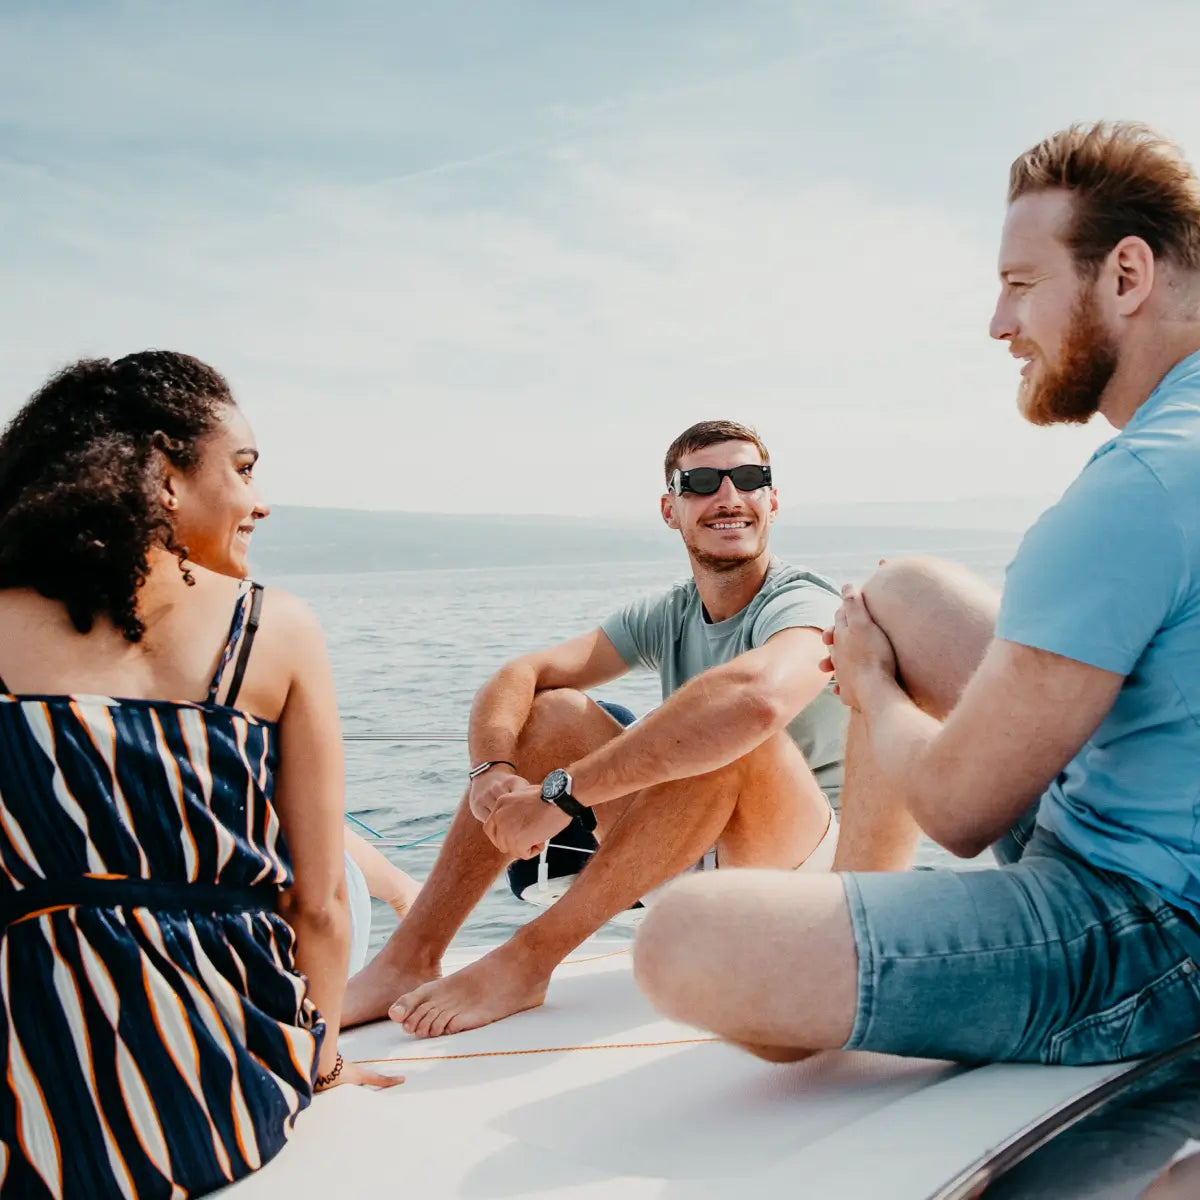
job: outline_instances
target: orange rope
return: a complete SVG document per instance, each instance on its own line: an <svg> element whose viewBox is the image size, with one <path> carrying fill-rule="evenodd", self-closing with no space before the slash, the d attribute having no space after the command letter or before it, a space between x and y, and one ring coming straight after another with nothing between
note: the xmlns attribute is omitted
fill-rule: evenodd
<svg viewBox="0 0 1200 1200"><path fill-rule="evenodd" d="M618 950L588 957L572 959L568 959L561 963L562 966L580 964L595 961L597 961L630 953L629 948L623 948Z"/></svg>
<svg viewBox="0 0 1200 1200"><path fill-rule="evenodd" d="M514 1056L588 1050L648 1048L719 1042L721 1038L713 1037L692 1038L634 1043L581 1045L489 1051L443 1055L355 1059L361 1063L396 1063L455 1060L505 1056Z"/></svg>

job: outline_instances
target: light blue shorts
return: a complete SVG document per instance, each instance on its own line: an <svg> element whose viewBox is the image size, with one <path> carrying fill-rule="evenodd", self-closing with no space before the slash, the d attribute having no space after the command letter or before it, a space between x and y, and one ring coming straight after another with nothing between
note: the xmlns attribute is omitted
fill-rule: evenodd
<svg viewBox="0 0 1200 1200"><path fill-rule="evenodd" d="M368 951L372 916L371 899L363 873L347 851L344 855L345 872L351 931L351 945L349 967L349 974L353 975L365 965Z"/></svg>
<svg viewBox="0 0 1200 1200"><path fill-rule="evenodd" d="M1139 1057L1171 1047L1200 1030L1200 923L1130 878L1091 867L1029 817L995 848L1000 868L843 874L858 953L858 1010L847 1048L968 1061L1019 1061L1079 1065Z"/></svg>

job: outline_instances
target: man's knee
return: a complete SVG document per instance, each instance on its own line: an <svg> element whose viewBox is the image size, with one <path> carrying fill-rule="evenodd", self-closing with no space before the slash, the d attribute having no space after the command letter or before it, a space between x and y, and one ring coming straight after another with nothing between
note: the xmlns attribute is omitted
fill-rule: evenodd
<svg viewBox="0 0 1200 1200"><path fill-rule="evenodd" d="M536 694L528 717L518 739L517 754L519 767L527 778L539 777L549 771L588 753L620 733L620 725L582 692L571 688L541 690Z"/></svg>
<svg viewBox="0 0 1200 1200"><path fill-rule="evenodd" d="M519 740L520 753L525 754L538 751L548 743L560 739L564 734L576 728L585 715L590 702L585 694L575 689L560 688L541 691L536 694L530 709L530 713L522 729Z"/></svg>
<svg viewBox="0 0 1200 1200"><path fill-rule="evenodd" d="M910 623L921 620L931 602L944 596L950 584L952 565L934 558L914 556L883 562L863 586L862 592L873 620L891 637Z"/></svg>
<svg viewBox="0 0 1200 1200"><path fill-rule="evenodd" d="M633 947L633 972L638 986L656 1008L672 1018L686 1021L692 1014L690 999L694 1000L698 982L709 957L700 944L702 931L708 927L708 920L702 911L707 907L703 877L693 876L674 881L658 893L638 928Z"/></svg>
<svg viewBox="0 0 1200 1200"><path fill-rule="evenodd" d="M871 616L890 639L898 662L898 679L919 706L941 719L952 709L992 640L998 607L998 595L989 585L959 564L932 558L914 557L884 562L862 589Z"/></svg>

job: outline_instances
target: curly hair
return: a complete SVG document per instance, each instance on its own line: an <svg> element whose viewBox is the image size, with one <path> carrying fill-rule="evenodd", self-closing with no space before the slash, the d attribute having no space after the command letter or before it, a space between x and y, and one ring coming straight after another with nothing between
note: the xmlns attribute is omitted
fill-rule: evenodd
<svg viewBox="0 0 1200 1200"><path fill-rule="evenodd" d="M176 544L171 517L161 501L161 490L168 465L187 471L200 461L199 441L213 431L225 408L234 404L227 382L218 372L189 355L149 349L117 360L82 359L56 374L24 405L0 436L0 588L28 587L64 605L76 630L89 633L97 617L108 618L129 642L138 643L146 631L138 610L138 593L149 574L149 555L156 544L176 554L187 583L186 547Z"/></svg>

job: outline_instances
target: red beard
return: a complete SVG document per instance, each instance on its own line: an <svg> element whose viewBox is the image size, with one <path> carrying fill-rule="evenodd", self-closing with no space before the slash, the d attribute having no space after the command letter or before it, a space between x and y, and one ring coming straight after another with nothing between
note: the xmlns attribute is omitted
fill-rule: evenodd
<svg viewBox="0 0 1200 1200"><path fill-rule="evenodd" d="M1113 338L1100 322L1094 297L1090 289L1083 287L1080 291L1062 346L1058 365L1053 368L1035 363L1033 378L1023 382L1017 400L1023 416L1033 424L1043 426L1065 423L1085 424L1098 411L1103 394L1117 367L1119 355Z"/></svg>

